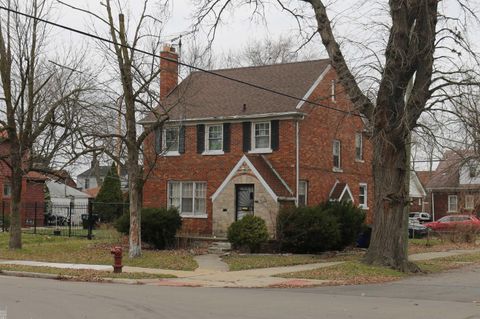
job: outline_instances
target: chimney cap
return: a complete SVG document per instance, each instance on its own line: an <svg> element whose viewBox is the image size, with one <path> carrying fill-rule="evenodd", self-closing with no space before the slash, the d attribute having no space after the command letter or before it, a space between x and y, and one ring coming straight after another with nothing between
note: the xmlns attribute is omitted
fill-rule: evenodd
<svg viewBox="0 0 480 319"><path fill-rule="evenodd" d="M167 43L168 44L164 44L162 51L165 52L177 53L176 52L176 50L171 44Z"/></svg>

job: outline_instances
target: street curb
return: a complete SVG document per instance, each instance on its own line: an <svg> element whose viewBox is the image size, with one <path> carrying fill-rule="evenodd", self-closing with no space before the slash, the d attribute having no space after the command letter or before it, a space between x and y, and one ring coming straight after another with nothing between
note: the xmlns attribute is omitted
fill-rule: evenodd
<svg viewBox="0 0 480 319"><path fill-rule="evenodd" d="M4 270L0 270L0 275L10 276L21 277L35 278L44 279L53 279L57 280L64 279L71 279L70 276L63 276L56 274L40 273L30 272L14 271Z"/></svg>

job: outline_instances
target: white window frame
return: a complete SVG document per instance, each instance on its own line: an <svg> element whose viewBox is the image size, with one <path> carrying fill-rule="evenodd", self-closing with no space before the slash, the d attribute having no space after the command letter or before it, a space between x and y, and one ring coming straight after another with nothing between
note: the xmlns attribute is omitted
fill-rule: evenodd
<svg viewBox="0 0 480 319"><path fill-rule="evenodd" d="M165 126L162 132L162 149L165 150L164 155L167 156L178 156L180 155L179 151L180 143L180 127L178 126L167 126L166 128ZM166 135L167 130L169 130L170 129L176 129L177 131L177 149L175 150L167 150L167 146Z"/></svg>
<svg viewBox="0 0 480 319"><path fill-rule="evenodd" d="M209 218L206 210L207 204L207 183L203 181L168 181L167 190L167 205L169 208L171 207L170 202L170 188L173 183L178 183L179 187L179 207L176 207L182 217L195 218ZM183 188L183 184L187 183L193 183L192 190L192 212L183 212L182 210ZM205 212L195 212L196 191L199 184L203 184L205 195L204 199L205 201Z"/></svg>
<svg viewBox="0 0 480 319"><path fill-rule="evenodd" d="M465 195L465 209L469 210L473 210L475 207L475 196L473 195Z"/></svg>
<svg viewBox="0 0 480 319"><path fill-rule="evenodd" d="M271 144L272 130L271 121L258 121L256 122L252 122L251 129L251 153L272 153ZM256 125L260 125L258 124L268 124L269 133L268 140L268 147L264 148L257 148L256 145L256 140L255 129Z"/></svg>
<svg viewBox="0 0 480 319"><path fill-rule="evenodd" d="M363 209L368 209L368 184L366 183L359 183L359 207ZM360 191L363 187L364 191L364 195L363 193L364 199L363 204L361 200L361 195Z"/></svg>
<svg viewBox="0 0 480 319"><path fill-rule="evenodd" d="M89 189L90 187L90 178L88 177L84 179L84 189Z"/></svg>
<svg viewBox="0 0 480 319"><path fill-rule="evenodd" d="M363 162L363 134L359 132L356 132L355 135L355 160L361 162ZM359 140L360 144L358 147L357 142L357 137L359 137ZM357 153L357 149L361 150L360 151L360 154Z"/></svg>
<svg viewBox="0 0 480 319"><path fill-rule="evenodd" d="M223 147L225 146L223 145L224 135L223 124L213 124L209 125L205 125L205 151L202 153L205 155L219 155L224 154ZM221 131L221 148L218 150L210 150L209 137L209 131L211 127L220 127Z"/></svg>
<svg viewBox="0 0 480 319"><path fill-rule="evenodd" d="M332 80L331 83L331 100L332 102L336 102L336 80Z"/></svg>
<svg viewBox="0 0 480 319"><path fill-rule="evenodd" d="M298 199L298 203L297 203L299 207L303 206L307 206L308 204L308 181L304 180L300 180L299 183L299 190ZM302 196L303 195L305 199L305 201L304 203L300 203L299 199L301 194ZM299 193L302 188L301 184L302 185L303 185L304 194Z"/></svg>
<svg viewBox="0 0 480 319"><path fill-rule="evenodd" d="M341 141L336 139L334 139L332 145L332 161L333 169L337 171L341 171L341 165L342 167L341 160ZM335 146L336 144L338 144L338 166L335 166L334 159L335 155L336 157L335 150L336 149Z"/></svg>
<svg viewBox="0 0 480 319"><path fill-rule="evenodd" d="M458 199L457 195L448 195L448 212L450 213L454 213L458 212ZM453 203L452 199L455 198L455 209L451 209L451 207Z"/></svg>

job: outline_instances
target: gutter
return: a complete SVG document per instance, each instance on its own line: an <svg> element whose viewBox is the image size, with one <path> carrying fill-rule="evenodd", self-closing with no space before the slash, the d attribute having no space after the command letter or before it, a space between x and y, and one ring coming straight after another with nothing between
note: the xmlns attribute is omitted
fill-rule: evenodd
<svg viewBox="0 0 480 319"><path fill-rule="evenodd" d="M299 163L300 156L299 147L300 142L299 139L299 122L298 118L295 122L295 133L296 153L296 162L295 166L296 172L296 183L295 202L295 206L298 207L299 197L299 181L300 183L299 170L300 172Z"/></svg>

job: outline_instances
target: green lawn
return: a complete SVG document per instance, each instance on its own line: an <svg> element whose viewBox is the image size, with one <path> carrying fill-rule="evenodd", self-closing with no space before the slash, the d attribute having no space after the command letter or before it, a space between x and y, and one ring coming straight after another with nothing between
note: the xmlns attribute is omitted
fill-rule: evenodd
<svg viewBox="0 0 480 319"><path fill-rule="evenodd" d="M282 254L272 255L252 254L240 255L234 254L224 257L223 256L223 261L228 264L230 271L246 270L250 269L263 268L277 267L326 262L335 261L342 261L355 259L359 258L360 255L356 253L344 255L339 255L332 257L328 257L324 255L300 255Z"/></svg>
<svg viewBox="0 0 480 319"><path fill-rule="evenodd" d="M85 238L65 237L26 234L22 234L23 242L23 248L20 250L8 250L8 233L0 233L0 259L21 260L28 260L52 262L93 264L103 264L108 265L112 264L113 260L110 250L112 246L121 244L124 240L115 230L99 230L95 232L95 239L90 241ZM127 247L124 246L124 256L123 263L127 266L133 266L177 270L194 270L198 266L192 255L185 251L175 251L143 250L143 255L139 258L131 259L127 258Z"/></svg>
<svg viewBox="0 0 480 319"><path fill-rule="evenodd" d="M356 284L379 283L397 280L409 276L415 276L419 274L410 274L402 273L392 269L383 267L365 265L358 261L346 261L345 263L337 265L305 271L287 273L278 275L278 277L287 278L327 280L332 284ZM475 264L480 264L480 253L473 253L461 255L434 259L425 261L417 262L417 264L424 273L435 273L468 265Z"/></svg>
<svg viewBox="0 0 480 319"><path fill-rule="evenodd" d="M84 270L67 269L48 267L25 266L19 265L0 265L0 273L3 271L12 271L25 272L42 273L58 275L59 278L68 278L73 277L76 279L84 281L99 281L106 278L140 279L153 279L172 278L176 278L175 276L166 274L153 274L140 272L136 273L115 273L106 271Z"/></svg>

